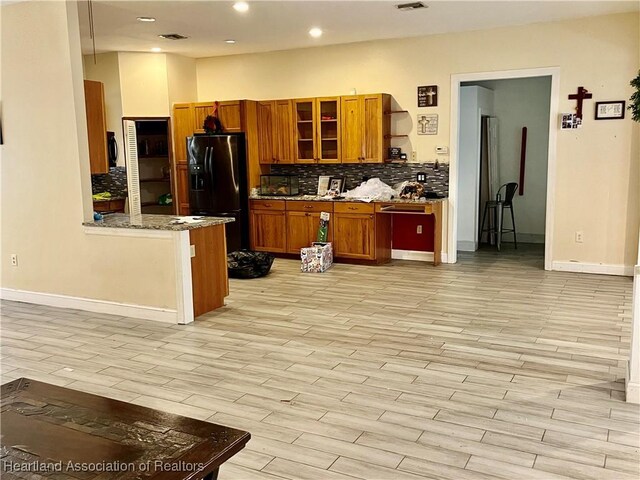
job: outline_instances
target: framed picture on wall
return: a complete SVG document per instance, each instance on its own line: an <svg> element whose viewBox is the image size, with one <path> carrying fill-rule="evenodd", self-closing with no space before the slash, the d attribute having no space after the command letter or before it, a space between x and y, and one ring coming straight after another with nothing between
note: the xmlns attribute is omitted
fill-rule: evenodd
<svg viewBox="0 0 640 480"><path fill-rule="evenodd" d="M626 101L607 101L605 102L595 102L595 120L624 119L625 107Z"/></svg>
<svg viewBox="0 0 640 480"><path fill-rule="evenodd" d="M418 135L436 135L438 131L438 114L418 114L417 119L417 124L418 126L417 131Z"/></svg>
<svg viewBox="0 0 640 480"><path fill-rule="evenodd" d="M417 87L418 101L418 107L434 107L438 105L438 85L430 85L428 86L421 86Z"/></svg>

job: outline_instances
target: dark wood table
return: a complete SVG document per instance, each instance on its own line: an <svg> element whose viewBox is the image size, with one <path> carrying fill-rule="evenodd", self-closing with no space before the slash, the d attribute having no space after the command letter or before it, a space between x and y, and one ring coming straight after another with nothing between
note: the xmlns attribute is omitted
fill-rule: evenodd
<svg viewBox="0 0 640 480"><path fill-rule="evenodd" d="M216 479L220 465L242 449L250 438L250 433L226 427L36 381L22 378L1 386L0 421L0 476L4 479L38 479L127 480L131 479L174 480Z"/></svg>

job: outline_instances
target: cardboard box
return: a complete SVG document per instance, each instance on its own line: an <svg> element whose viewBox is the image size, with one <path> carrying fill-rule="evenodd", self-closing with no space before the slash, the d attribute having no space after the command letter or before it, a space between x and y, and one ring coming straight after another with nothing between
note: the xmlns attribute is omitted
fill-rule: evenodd
<svg viewBox="0 0 640 480"><path fill-rule="evenodd" d="M332 243L326 243L314 242L311 247L306 247L301 249L301 271L307 273L322 273L332 266L333 260Z"/></svg>

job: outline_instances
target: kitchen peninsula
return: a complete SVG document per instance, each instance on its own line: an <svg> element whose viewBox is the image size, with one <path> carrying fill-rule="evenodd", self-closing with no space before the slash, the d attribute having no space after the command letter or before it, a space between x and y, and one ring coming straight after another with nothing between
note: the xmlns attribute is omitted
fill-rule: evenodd
<svg viewBox="0 0 640 480"><path fill-rule="evenodd" d="M161 320L171 321L175 317L174 323L186 324L193 322L194 318L223 306L225 297L229 294L227 268L225 224L234 221L230 218L206 217L178 217L167 215L141 215L107 214L101 222L84 222L85 233L95 235L134 236L144 235L150 237L170 239L173 243L174 259L168 258L167 262L175 262L176 306L175 315L162 316Z"/></svg>
<svg viewBox="0 0 640 480"><path fill-rule="evenodd" d="M356 199L332 199L310 195L296 196L261 196L255 195L250 198L251 230L251 245L254 250L276 253L299 254L300 248L308 246L314 241L321 211L331 213L328 235L328 241L333 243L334 258L340 261L382 264L391 261L392 237L392 219L394 215L431 215L434 223L433 234L434 253L433 258L434 267L441 263L442 207L445 198L410 200L401 198L382 201L368 202Z"/></svg>

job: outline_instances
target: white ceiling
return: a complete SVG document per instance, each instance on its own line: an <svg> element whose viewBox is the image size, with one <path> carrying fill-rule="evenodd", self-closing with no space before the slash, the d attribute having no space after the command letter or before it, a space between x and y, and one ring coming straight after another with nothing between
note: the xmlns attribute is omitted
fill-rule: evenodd
<svg viewBox="0 0 640 480"><path fill-rule="evenodd" d="M192 1L188 0L122 1L93 0L96 51L100 52L117 51L148 51L153 47L161 47L163 51L194 57L204 57L279 50L451 32L477 30L639 10L639 1L521 1L517 0L499 1L446 1L422 0L430 8L413 11L399 11L393 6L412 0L345 1L250 1L250 10L243 14L236 12L229 1ZM89 32L87 1L82 1L79 5L83 53L91 53L92 47ZM190 37L186 40L174 41L160 39L157 35L164 33L177 33ZM308 35L309 29L316 26L324 29L324 35L317 40ZM139 16L152 16L158 20L153 23L140 23L135 18ZM236 39L236 45L225 44L224 39Z"/></svg>

